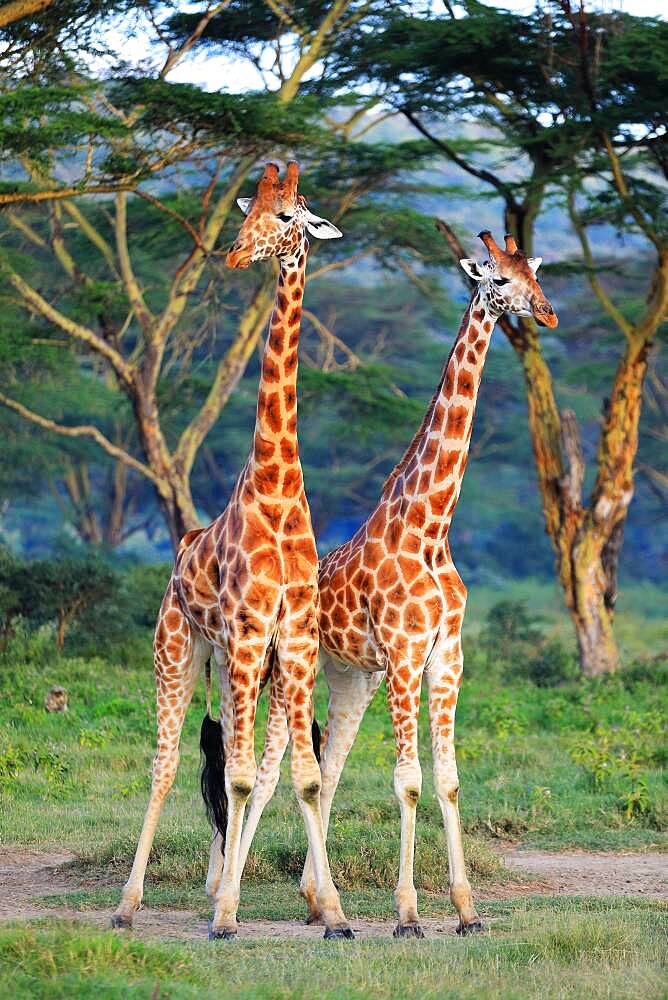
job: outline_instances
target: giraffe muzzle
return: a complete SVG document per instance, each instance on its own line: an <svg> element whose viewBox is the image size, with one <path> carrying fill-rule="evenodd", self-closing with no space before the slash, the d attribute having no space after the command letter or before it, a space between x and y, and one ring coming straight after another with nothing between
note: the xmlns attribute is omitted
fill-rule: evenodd
<svg viewBox="0 0 668 1000"><path fill-rule="evenodd" d="M552 329L556 328L558 324L558 318L552 307L548 302L537 304L533 303L533 315L537 323L542 326Z"/></svg>
<svg viewBox="0 0 668 1000"><path fill-rule="evenodd" d="M241 269L246 268L250 265L252 258L251 253L245 248L235 243L230 248L226 256L226 266L232 269Z"/></svg>

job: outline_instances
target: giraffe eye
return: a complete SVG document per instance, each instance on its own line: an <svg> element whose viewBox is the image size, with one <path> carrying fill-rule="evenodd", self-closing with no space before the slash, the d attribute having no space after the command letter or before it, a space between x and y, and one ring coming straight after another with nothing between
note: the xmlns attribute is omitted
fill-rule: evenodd
<svg viewBox="0 0 668 1000"><path fill-rule="evenodd" d="M501 277L502 278L494 278L493 280L496 285L500 287L508 283L509 283L510 279Z"/></svg>
<svg viewBox="0 0 668 1000"><path fill-rule="evenodd" d="M280 213L276 216L281 222L286 224L292 221L292 216L284 213Z"/></svg>

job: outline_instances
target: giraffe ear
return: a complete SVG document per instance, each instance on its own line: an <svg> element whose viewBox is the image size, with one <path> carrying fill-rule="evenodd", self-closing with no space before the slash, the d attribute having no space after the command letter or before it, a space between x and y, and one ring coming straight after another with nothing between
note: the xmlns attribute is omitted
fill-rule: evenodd
<svg viewBox="0 0 668 1000"><path fill-rule="evenodd" d="M315 237L321 239L332 239L342 237L342 232L330 222L307 211L306 214L305 224L309 233Z"/></svg>
<svg viewBox="0 0 668 1000"><path fill-rule="evenodd" d="M248 215L254 198L237 198L237 204L240 209L244 215Z"/></svg>
<svg viewBox="0 0 668 1000"><path fill-rule="evenodd" d="M485 275L475 259L461 259L459 262L466 274L473 280L477 282L481 282L485 279Z"/></svg>
<svg viewBox="0 0 668 1000"><path fill-rule="evenodd" d="M527 259L527 263L530 268L535 275L542 262L542 257L531 257Z"/></svg>

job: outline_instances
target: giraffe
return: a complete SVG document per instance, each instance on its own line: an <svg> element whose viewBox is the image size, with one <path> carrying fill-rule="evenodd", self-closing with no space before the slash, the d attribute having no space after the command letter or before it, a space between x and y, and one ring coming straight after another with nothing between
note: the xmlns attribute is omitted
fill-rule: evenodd
<svg viewBox="0 0 668 1000"><path fill-rule="evenodd" d="M128 927L141 901L146 864L162 805L177 771L181 728L198 677L204 667L207 681L207 713L202 731L202 745L213 738L212 759L225 786L213 791L226 810L226 824L214 837L222 867L215 885L214 911L208 937L228 939L236 935L240 885L239 844L245 807L255 780L254 725L259 689L273 669L292 743L292 780L302 813L316 873L316 894L326 927L325 937L352 937L328 865L320 802L321 778L311 739L312 697L318 650L317 605L317 555L298 451L296 398L297 356L308 244L306 231L322 239L342 236L335 226L311 213L298 190L298 164L290 161L282 183L276 164L267 164L253 199L238 199L246 217L225 261L230 268L244 268L253 262L275 257L281 262L275 302L262 359L253 445L226 509L209 527L188 532L182 540L158 618L154 646L157 699L158 742L150 798L131 874L111 923L116 927ZM211 719L210 656L217 664L221 691L221 725Z"/></svg>
<svg viewBox="0 0 668 1000"><path fill-rule="evenodd" d="M413 873L416 814L422 780L417 741L417 724L422 678L426 676L435 786L445 826L448 849L450 896L459 916L458 934L483 930L466 873L458 805L459 786L454 743L455 710L463 671L461 632L467 592L452 560L447 535L457 502L466 465L478 390L489 343L497 319L505 312L534 317L539 324L554 329L559 320L534 277L542 258L525 258L510 235L505 237L505 249L501 249L487 230L479 234L488 251L489 260L464 259L459 263L475 284L459 332L420 427L404 455L386 481L378 505L351 540L330 552L319 566L321 662L329 689L329 705L321 766L323 818L327 832L333 796L366 708L385 675L397 755L393 786L400 805L401 833L399 877L394 896L398 921L394 936L422 938ZM277 696L271 698L267 740L241 843L241 856L244 863L259 818L276 785L280 761L288 741L285 720ZM308 923L322 920L315 892L313 860L308 854L300 889L309 907Z"/></svg>

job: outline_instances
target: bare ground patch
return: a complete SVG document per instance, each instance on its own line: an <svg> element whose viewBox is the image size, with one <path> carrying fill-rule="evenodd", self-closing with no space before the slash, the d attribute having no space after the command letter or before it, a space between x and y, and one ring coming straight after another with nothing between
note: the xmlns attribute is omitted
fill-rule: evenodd
<svg viewBox="0 0 668 1000"><path fill-rule="evenodd" d="M526 894L607 895L640 895L646 898L668 900L668 856L657 853L623 853L551 852L505 847L500 852L505 863L517 872L521 880L490 886L476 894L477 898L495 900ZM104 877L90 878L69 863L76 859L67 852L7 849L0 861L0 921L48 916L81 919L103 928L109 927L109 909L79 910L65 906L49 907L40 904L40 898L53 894L93 889L110 883ZM135 915L134 932L140 937L148 939L202 940L207 934L207 921L195 911L144 907ZM244 920L239 929L240 938L283 938L318 939L322 937L322 926L307 926L299 920ZM351 926L363 939L391 937L395 920L351 919ZM422 923L428 937L454 934L457 920L453 917L423 918Z"/></svg>
<svg viewBox="0 0 668 1000"><path fill-rule="evenodd" d="M547 880L553 892L571 895L604 896L609 895L638 895L661 900L668 900L668 855L659 853L641 853L631 852L615 853L568 851L552 852L518 848L503 849L501 853L506 865L527 875Z"/></svg>

